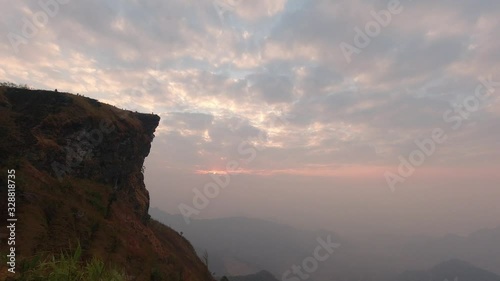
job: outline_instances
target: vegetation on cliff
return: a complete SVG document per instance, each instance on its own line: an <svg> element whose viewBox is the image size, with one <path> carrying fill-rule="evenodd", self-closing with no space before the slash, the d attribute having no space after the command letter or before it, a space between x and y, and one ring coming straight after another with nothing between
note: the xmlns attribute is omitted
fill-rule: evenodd
<svg viewBox="0 0 500 281"><path fill-rule="evenodd" d="M0 86L0 171L5 174L8 169L16 169L17 246L16 250L18 266L35 256L42 255L41 259L59 255L81 244L81 269L87 264L100 259L105 267L113 266L123 268L128 280L211 280L210 273L198 257L189 242L175 231L151 219L148 214L149 204L149 195L144 185L143 168L144 159L149 154L155 131L160 119L157 115L125 111L80 95L7 86ZM3 224L6 220L5 206L1 205ZM0 176L4 187L6 175ZM2 242L2 253L7 251Z"/></svg>

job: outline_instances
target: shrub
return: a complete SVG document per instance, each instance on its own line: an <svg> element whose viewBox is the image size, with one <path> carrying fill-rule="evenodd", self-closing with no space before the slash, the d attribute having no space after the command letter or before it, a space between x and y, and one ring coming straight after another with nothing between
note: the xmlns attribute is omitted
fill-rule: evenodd
<svg viewBox="0 0 500 281"><path fill-rule="evenodd" d="M15 88L26 89L30 89L30 87L26 84L18 84L10 82L0 82L0 86L3 87Z"/></svg>
<svg viewBox="0 0 500 281"><path fill-rule="evenodd" d="M61 253L58 257L54 256L43 259L38 255L31 259L23 262L21 268L21 277L17 280L26 281L99 281L122 281L126 280L125 274L118 270L106 267L103 261L94 257L93 259L86 263L81 260L82 249L79 243L77 247L73 253Z"/></svg>

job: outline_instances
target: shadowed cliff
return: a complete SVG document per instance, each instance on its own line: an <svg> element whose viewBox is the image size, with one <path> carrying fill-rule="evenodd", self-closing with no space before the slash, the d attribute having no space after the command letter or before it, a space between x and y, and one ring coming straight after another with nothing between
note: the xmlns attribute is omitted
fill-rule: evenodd
<svg viewBox="0 0 500 281"><path fill-rule="evenodd" d="M64 93L7 87L0 87L0 166L2 186L6 184L7 169L16 169L17 255L19 264L30 257L44 253L57 253L81 243L85 258L98 257L110 264L124 268L130 280L212 280L205 265L200 261L189 242L171 229L151 219L148 214L149 204L149 194L144 184L143 167L144 160L149 154L155 131L160 119L157 115L125 111L83 96ZM5 194L2 194L2 224L6 222ZM1 248L3 254L7 248Z"/></svg>

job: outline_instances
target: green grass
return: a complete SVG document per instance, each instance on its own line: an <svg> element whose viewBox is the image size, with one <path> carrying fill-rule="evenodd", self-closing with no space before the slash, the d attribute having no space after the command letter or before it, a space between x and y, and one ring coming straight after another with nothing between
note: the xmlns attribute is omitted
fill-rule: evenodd
<svg viewBox="0 0 500 281"><path fill-rule="evenodd" d="M107 208L104 205L102 196L100 193L93 191L86 191L87 198L86 201L95 208L98 212L104 216L105 216L107 212Z"/></svg>
<svg viewBox="0 0 500 281"><path fill-rule="evenodd" d="M116 269L106 266L103 261L95 257L87 262L82 261L82 247L78 244L77 248L71 253L61 253L58 257L54 256L44 259L38 256L23 262L21 269L21 277L17 280L26 281L111 281L125 281L126 277L124 273Z"/></svg>

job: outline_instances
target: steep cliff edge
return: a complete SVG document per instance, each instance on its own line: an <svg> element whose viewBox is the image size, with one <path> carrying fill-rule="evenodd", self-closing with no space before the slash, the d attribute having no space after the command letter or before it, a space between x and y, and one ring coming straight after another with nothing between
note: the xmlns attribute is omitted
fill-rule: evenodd
<svg viewBox="0 0 500 281"><path fill-rule="evenodd" d="M16 210L18 221L16 227L16 252L18 264L24 259L40 253L57 253L79 242L84 250L84 257L88 258L96 256L111 264L124 268L131 280L212 280L205 265L200 261L189 242L169 228L151 219L148 214L149 196L143 180L143 165L145 157L149 154L155 131L160 119L157 115L125 111L83 96L56 92L0 87L0 176L3 194L7 183L7 170L15 169L16 179ZM6 222L6 196L1 194L2 225ZM6 244L2 241L2 253L6 252Z"/></svg>

